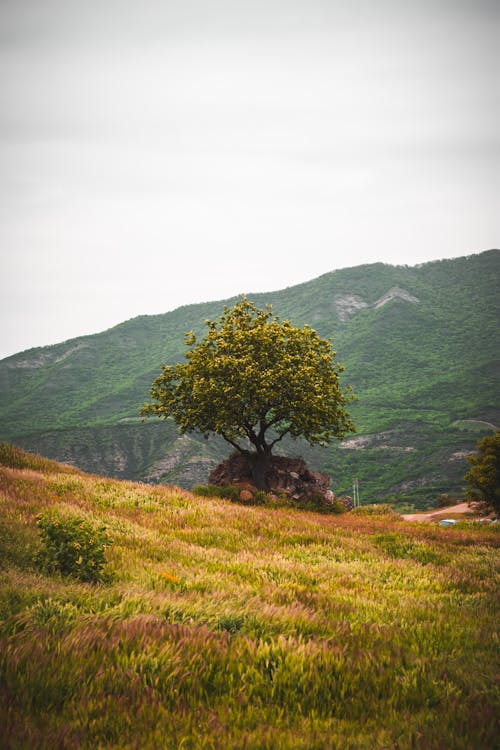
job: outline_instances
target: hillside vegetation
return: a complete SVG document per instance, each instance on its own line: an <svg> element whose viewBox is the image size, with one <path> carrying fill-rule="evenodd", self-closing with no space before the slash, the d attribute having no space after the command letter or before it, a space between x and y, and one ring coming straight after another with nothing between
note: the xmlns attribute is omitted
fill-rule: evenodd
<svg viewBox="0 0 500 750"><path fill-rule="evenodd" d="M68 748L234 750L249 749L438 750L492 750L498 736L498 540L497 527L465 522L452 529L404 522L395 514L322 516L294 510L243 506L166 486L152 487L87 475L5 445L0 447L0 713L5 750ZM41 571L34 560L40 548L37 517L57 509L61 517L76 515L84 522L106 527L110 543L103 582L95 585Z"/></svg>
<svg viewBox="0 0 500 750"><path fill-rule="evenodd" d="M345 365L344 383L353 385L357 398L350 411L357 428L356 439L312 451L300 441L283 444L284 453L304 456L313 469L329 472L336 493L349 493L353 477L358 477L362 499L398 502L400 508L427 507L443 492L460 494L466 469L465 457L480 437L500 424L499 392L500 310L500 251L493 250L476 255L405 268L376 264L341 270L275 293L248 295L257 305L272 304L275 314L297 325L311 324L322 337L332 337L338 360ZM164 315L138 317L102 333L22 353L0 361L0 438L91 471L129 479L180 484L188 488L207 479L208 473L228 452L223 442L191 435L180 438L173 423L140 423L139 412L163 363L174 363L183 359L185 331L203 333L205 320L219 318L225 302L185 306Z"/></svg>

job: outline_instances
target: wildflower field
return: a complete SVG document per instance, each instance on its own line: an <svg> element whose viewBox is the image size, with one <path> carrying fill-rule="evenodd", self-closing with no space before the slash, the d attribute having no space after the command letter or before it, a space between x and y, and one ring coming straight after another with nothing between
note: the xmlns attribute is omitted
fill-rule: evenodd
<svg viewBox="0 0 500 750"><path fill-rule="evenodd" d="M496 527L464 522L453 528L406 522L396 515L348 513L328 516L287 508L246 507L223 499L197 496L183 490L122 482L91 476L7 446L0 446L0 709L2 747L8 750L76 748L130 750L187 749L372 750L383 749L490 750L499 744L499 534ZM77 552L67 559L69 575L54 567L42 539L72 518L70 543ZM81 566L85 546L98 562L95 583L91 579L93 556L80 579L70 571ZM103 541L105 558L96 556L96 539Z"/></svg>

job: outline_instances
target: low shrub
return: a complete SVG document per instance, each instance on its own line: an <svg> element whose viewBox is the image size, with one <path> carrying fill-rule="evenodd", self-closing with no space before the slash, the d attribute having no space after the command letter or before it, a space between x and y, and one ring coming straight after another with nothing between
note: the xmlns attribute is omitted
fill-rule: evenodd
<svg viewBox="0 0 500 750"><path fill-rule="evenodd" d="M203 485L199 484L192 488L192 493L205 497L216 497L224 499L228 499L234 501L239 501L239 496L240 490L237 486L228 484L226 485L211 485L213 484Z"/></svg>
<svg viewBox="0 0 500 750"><path fill-rule="evenodd" d="M49 574L58 573L73 576L82 581L94 583L103 580L103 569L105 565L105 548L111 544L105 525L95 525L77 515L62 515L56 512L49 512L37 518L41 537L42 547L37 556L37 563L42 571Z"/></svg>
<svg viewBox="0 0 500 750"><path fill-rule="evenodd" d="M434 506L440 508L445 508L459 504L465 501L461 498L452 496L446 493L441 493L436 499L434 505L431 504L429 509L433 509Z"/></svg>
<svg viewBox="0 0 500 750"><path fill-rule="evenodd" d="M230 633L235 633L239 631L243 627L245 619L243 615L236 613L232 614L225 614L221 616L218 620L216 627L219 630L224 630Z"/></svg>
<svg viewBox="0 0 500 750"><path fill-rule="evenodd" d="M339 500L334 498L333 502L329 506L332 513L337 514L341 514L345 512L347 510L343 503Z"/></svg>
<svg viewBox="0 0 500 750"><path fill-rule="evenodd" d="M342 502L336 499L331 502L325 501L324 497L320 495L316 495L310 498L300 498L298 499L288 498L287 504L298 509L324 514L339 514L344 513L346 509Z"/></svg>

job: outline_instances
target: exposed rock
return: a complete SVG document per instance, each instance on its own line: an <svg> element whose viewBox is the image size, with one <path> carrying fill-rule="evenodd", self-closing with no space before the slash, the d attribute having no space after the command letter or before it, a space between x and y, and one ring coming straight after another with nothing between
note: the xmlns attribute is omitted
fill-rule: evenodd
<svg viewBox="0 0 500 750"><path fill-rule="evenodd" d="M407 290L397 287L392 287L389 291L375 302L374 307L379 308L383 306L389 302L395 299L400 299L404 301L409 302L414 304L419 302L418 298L409 293Z"/></svg>
<svg viewBox="0 0 500 750"><path fill-rule="evenodd" d="M368 305L362 298L357 295L351 294L345 294L343 295L338 295L335 299L335 309L340 320L344 322L348 320L358 311L368 307Z"/></svg>
<svg viewBox="0 0 500 750"><path fill-rule="evenodd" d="M383 444L383 445L376 446L378 450L385 450L389 452L396 453L408 453L415 452L417 448L410 446L395 446L387 445Z"/></svg>
<svg viewBox="0 0 500 750"><path fill-rule="evenodd" d="M345 440L341 443L339 447L344 450L361 450L369 446L373 442L374 438L370 434L365 436L358 436L354 438L350 438Z"/></svg>
<svg viewBox="0 0 500 750"><path fill-rule="evenodd" d="M76 352L85 348L89 348L89 344L83 342L79 342L60 354L55 354L52 349L42 350L36 350L36 353L22 358L14 357L5 362L6 368L14 368L28 370L34 370L49 364L56 364L62 362Z"/></svg>
<svg viewBox="0 0 500 750"><path fill-rule="evenodd" d="M239 494L239 497L242 502L248 502L253 500L254 496L252 492L248 489L242 489Z"/></svg>
<svg viewBox="0 0 500 750"><path fill-rule="evenodd" d="M390 444L381 441L390 440L397 440L399 436L395 430L389 430L384 432L376 433L369 435L362 435L347 439L342 442L339 447L343 450L365 450L365 449L385 451L392 453L411 453L416 451L416 448L412 446L405 446Z"/></svg>
<svg viewBox="0 0 500 750"><path fill-rule="evenodd" d="M350 294L336 295L334 302L335 309L339 318L342 322L346 322L358 312L364 309L369 308L378 309L393 300L398 299L414 304L419 302L418 298L413 295L406 290L396 286L391 288L381 297L372 304L367 303L360 295Z"/></svg>
<svg viewBox="0 0 500 750"><path fill-rule="evenodd" d="M474 451L458 450L451 454L451 455L448 460L448 461L452 462L456 461L460 461L475 453Z"/></svg>
<svg viewBox="0 0 500 750"><path fill-rule="evenodd" d="M326 474L310 470L303 459L278 456L272 456L266 475L269 492L277 494L283 493L296 500L305 500L322 498L326 504L332 504L336 499L334 493L329 489L330 477ZM217 485L231 484L243 487L240 493L240 500L250 500L246 493L252 495L250 488L252 484L252 466L251 459L248 455L238 454L230 457L218 465L209 475L209 483Z"/></svg>

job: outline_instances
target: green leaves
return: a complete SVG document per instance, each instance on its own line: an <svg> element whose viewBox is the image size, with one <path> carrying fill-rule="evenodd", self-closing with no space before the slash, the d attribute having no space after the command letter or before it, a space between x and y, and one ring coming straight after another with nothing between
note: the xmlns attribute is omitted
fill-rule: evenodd
<svg viewBox="0 0 500 750"><path fill-rule="evenodd" d="M336 362L330 341L322 339L308 325L298 328L273 316L271 307L261 310L245 298L232 308L226 307L219 321L206 321L207 335L199 343L193 333L186 333L186 363L165 366L151 388L152 403L144 405L142 413L174 418L182 432L198 430L206 436L211 433L220 435L241 451L247 450L249 441L257 452L267 452L287 434L296 437L303 436L310 444L327 443L334 437L342 438L346 432L355 430L344 407L352 398L350 389L342 390L338 379L343 367Z"/></svg>
<svg viewBox="0 0 500 750"><path fill-rule="evenodd" d="M64 575L71 575L85 582L94 583L103 580L103 569L105 565L105 550L111 543L105 526L92 524L82 517L75 515L62 515L55 512L42 514L37 521L41 536L42 548L38 555L37 561L41 569L48 574L58 572Z"/></svg>
<svg viewBox="0 0 500 750"><path fill-rule="evenodd" d="M478 455L469 456L467 460L472 467L465 477L469 485L468 495L470 500L483 503L486 510L493 511L497 513L500 511L500 430L495 435L485 437L478 442Z"/></svg>

